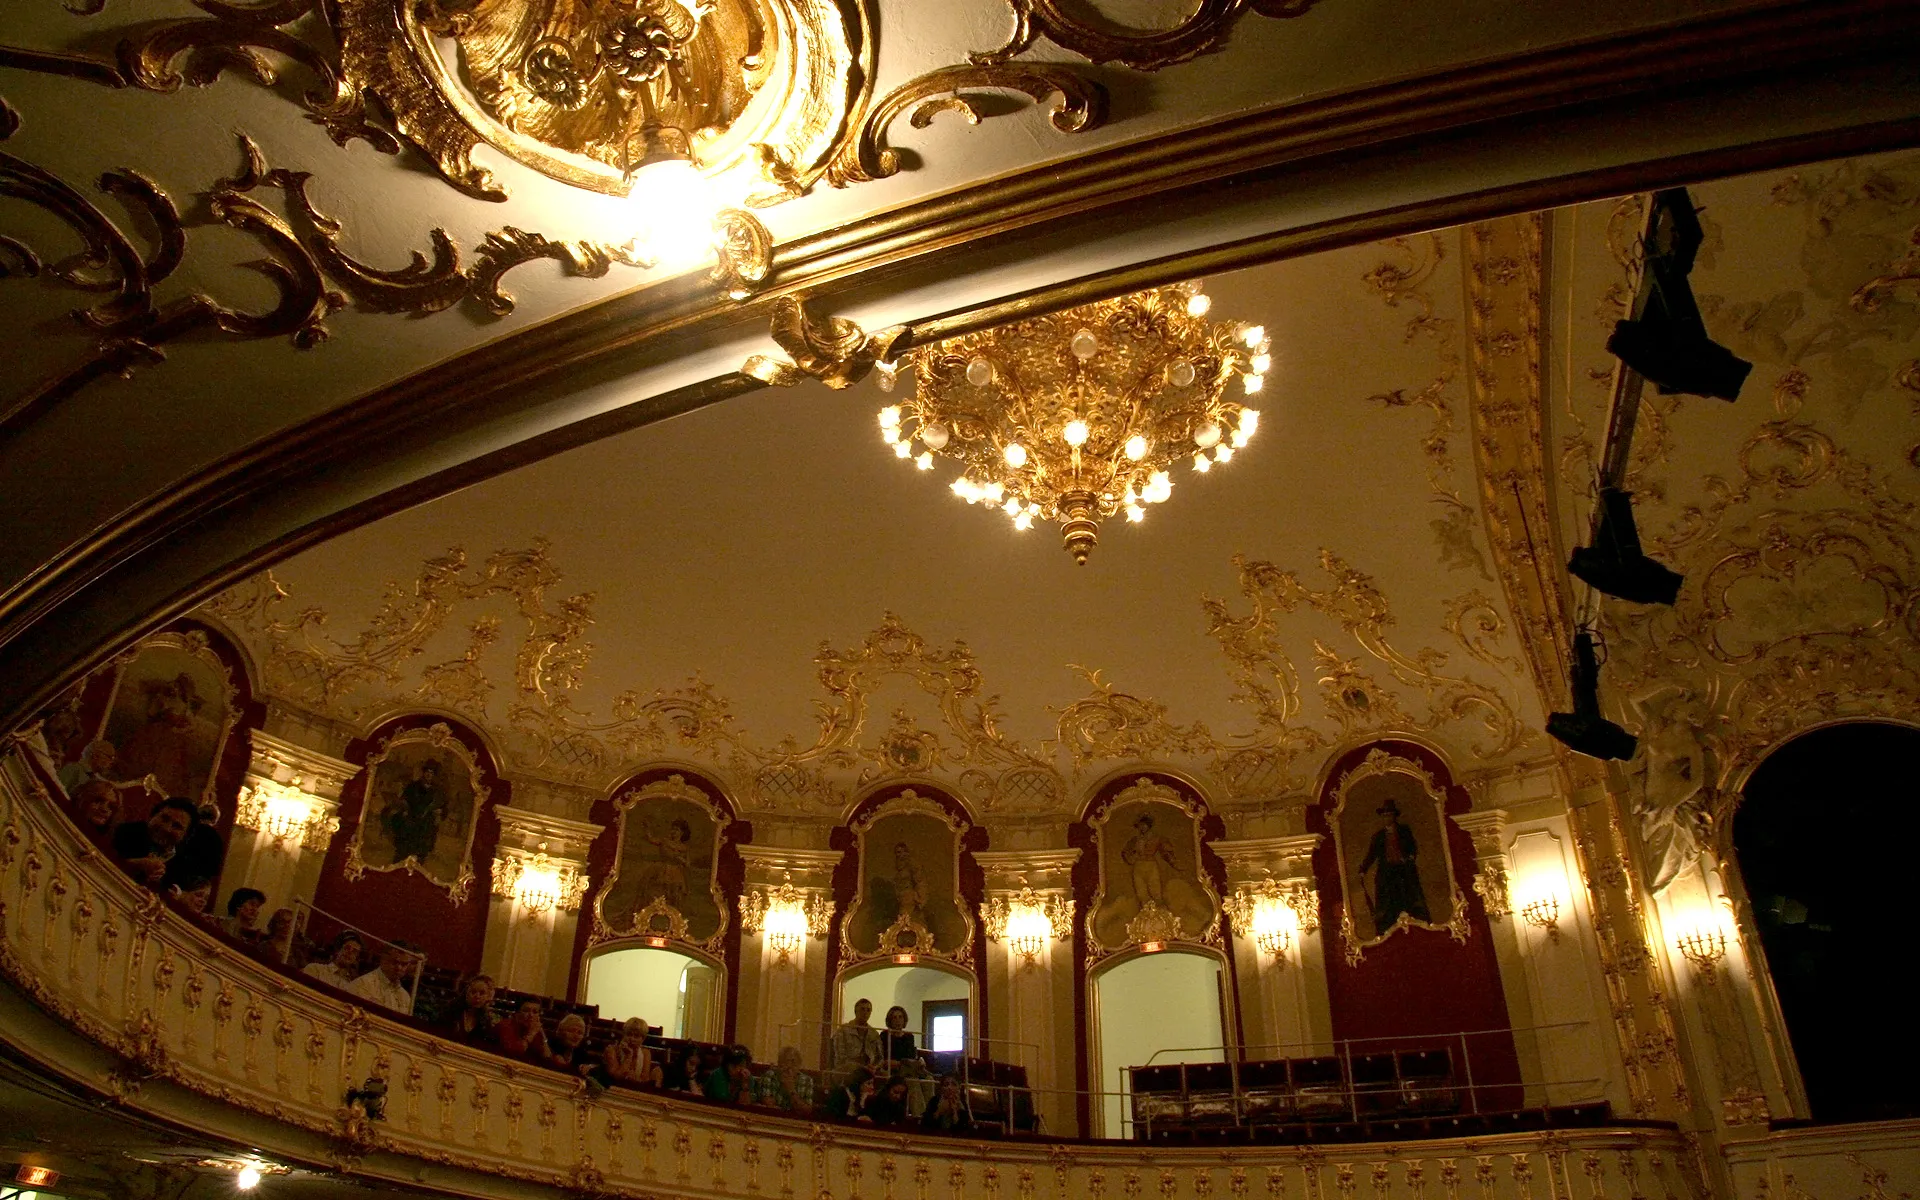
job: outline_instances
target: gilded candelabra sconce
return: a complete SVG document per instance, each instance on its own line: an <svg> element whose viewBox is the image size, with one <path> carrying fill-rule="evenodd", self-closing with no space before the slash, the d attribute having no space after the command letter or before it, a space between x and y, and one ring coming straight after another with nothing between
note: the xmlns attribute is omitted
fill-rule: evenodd
<svg viewBox="0 0 1920 1200"><path fill-rule="evenodd" d="M272 837L274 847L286 852L296 846L315 853L325 853L339 828L338 816L322 814L324 803L321 798L302 789L302 778L296 775L288 784L262 778L244 786L236 800L235 825Z"/></svg>
<svg viewBox="0 0 1920 1200"><path fill-rule="evenodd" d="M1284 884L1267 877L1254 882L1240 884L1222 906L1235 925L1243 930L1259 952L1273 959L1277 965L1284 965L1287 954L1301 933L1317 929L1317 894L1301 880Z"/></svg>
<svg viewBox="0 0 1920 1200"><path fill-rule="evenodd" d="M1254 435L1261 414L1244 401L1260 390L1271 364L1270 343L1262 326L1206 320L1212 302L1195 283L1163 287L996 327L909 351L896 362L879 363L880 387L891 392L904 372L914 376L913 394L879 410L880 437L896 456L930 472L937 457L958 461L964 467L950 489L964 501L1000 510L1022 531L1039 519L1059 523L1067 551L1082 566L1098 541L1099 521L1124 514L1129 522L1143 521L1148 507L1171 497L1173 466L1186 459L1201 474L1229 461Z"/></svg>
<svg viewBox="0 0 1920 1200"><path fill-rule="evenodd" d="M587 874L570 863L557 862L546 853L547 843L542 842L535 853L526 857L511 855L497 857L494 862L492 890L495 896L513 899L524 916L532 918L554 911L578 911L590 882Z"/></svg>
<svg viewBox="0 0 1920 1200"><path fill-rule="evenodd" d="M743 933L762 935L764 944L774 952L776 965L790 963L810 938L824 938L829 931L834 905L818 890L795 888L789 874L778 887L754 887L742 894L739 900Z"/></svg>
<svg viewBox="0 0 1920 1200"><path fill-rule="evenodd" d="M1526 923L1545 931L1551 941L1557 942L1560 937L1560 931L1557 923L1560 909L1558 898L1550 893L1544 893L1527 901L1518 908L1519 914Z"/></svg>
<svg viewBox="0 0 1920 1200"><path fill-rule="evenodd" d="M1725 957L1728 941L1724 931L1716 927L1701 925L1679 936L1675 941L1676 949L1696 970L1702 980L1710 983L1714 981L1718 964Z"/></svg>
<svg viewBox="0 0 1920 1200"><path fill-rule="evenodd" d="M1011 960L1016 959L1021 967L1035 966L1051 941L1066 939L1071 935L1074 907L1072 899L1056 891L1037 892L1023 883L1021 890L1014 894L996 894L980 907L981 916L988 939L1006 945Z"/></svg>

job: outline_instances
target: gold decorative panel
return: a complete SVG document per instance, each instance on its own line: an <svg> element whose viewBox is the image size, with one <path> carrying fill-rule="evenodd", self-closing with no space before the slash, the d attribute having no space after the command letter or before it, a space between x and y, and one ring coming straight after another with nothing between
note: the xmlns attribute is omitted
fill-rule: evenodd
<svg viewBox="0 0 1920 1200"><path fill-rule="evenodd" d="M972 826L939 804L908 789L863 816L853 826L859 875L856 891L841 924L840 965L844 967L869 958L907 954L943 959L964 965L970 963L975 923L961 894L959 865L962 839Z"/></svg>
<svg viewBox="0 0 1920 1200"><path fill-rule="evenodd" d="M408 729L388 737L367 761L362 809L347 844L343 876L352 881L366 872L414 871L447 892L455 905L466 901L474 876L472 848L482 810L488 798L476 754L442 722L427 728Z"/></svg>
<svg viewBox="0 0 1920 1200"><path fill-rule="evenodd" d="M1444 792L1424 766L1376 748L1337 782L1334 803L1325 815L1335 851L1342 891L1341 934L1348 963L1358 963L1365 950L1406 929L1443 930L1462 943L1468 935L1466 902L1454 876Z"/></svg>
<svg viewBox="0 0 1920 1200"><path fill-rule="evenodd" d="M1186 942L1221 946L1221 901L1203 864L1201 823L1206 810L1198 800L1158 780L1143 776L1102 804L1088 820L1098 847L1098 885L1084 924L1089 962L1146 943Z"/></svg>
<svg viewBox="0 0 1920 1200"><path fill-rule="evenodd" d="M707 794L678 774L622 792L615 800L618 836L614 865L594 899L591 943L634 937L668 937L717 954L727 927L728 903L717 882L718 865L729 819Z"/></svg>

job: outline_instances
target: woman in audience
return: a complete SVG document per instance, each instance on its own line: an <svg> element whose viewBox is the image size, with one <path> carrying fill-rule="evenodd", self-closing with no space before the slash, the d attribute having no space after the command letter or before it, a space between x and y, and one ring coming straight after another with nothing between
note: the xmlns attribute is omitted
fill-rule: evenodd
<svg viewBox="0 0 1920 1200"><path fill-rule="evenodd" d="M638 1087L658 1086L661 1074L644 1042L649 1027L642 1018L631 1018L623 1023L619 1036L604 1048L601 1081L606 1087L616 1084Z"/></svg>
<svg viewBox="0 0 1920 1200"><path fill-rule="evenodd" d="M256 952L262 957L277 963L289 963L291 959L295 918L292 910L284 907L275 910L269 919L265 932L260 937Z"/></svg>
<svg viewBox="0 0 1920 1200"><path fill-rule="evenodd" d="M348 930L336 938L325 961L311 963L305 967L303 973L335 988L345 988L359 976L364 947L360 935Z"/></svg>
<svg viewBox="0 0 1920 1200"><path fill-rule="evenodd" d="M959 1083L952 1074L940 1077L936 1095L924 1113L923 1124L927 1130L942 1132L965 1132L970 1129L971 1121Z"/></svg>
<svg viewBox="0 0 1920 1200"><path fill-rule="evenodd" d="M815 1086L813 1077L801 1068L802 1056L798 1047L789 1045L780 1050L775 1068L755 1078L754 1102L762 1106L799 1115L809 1115L814 1109Z"/></svg>
<svg viewBox="0 0 1920 1200"><path fill-rule="evenodd" d="M873 1073L866 1067L857 1067L843 1077L842 1082L830 1091L826 1106L831 1115L846 1120L862 1120L864 1107L873 1100L876 1090Z"/></svg>
<svg viewBox="0 0 1920 1200"><path fill-rule="evenodd" d="M498 1021L491 1010L496 988L490 976L479 974L469 978L460 989L460 1001L438 1031L442 1037L460 1044L491 1049L498 1046Z"/></svg>
<svg viewBox="0 0 1920 1200"><path fill-rule="evenodd" d="M720 1066L708 1073L703 1083L703 1094L710 1099L728 1103L743 1104L750 1100L753 1090L753 1078L751 1068L751 1052L745 1045L735 1044L726 1050L724 1059Z"/></svg>
<svg viewBox="0 0 1920 1200"><path fill-rule="evenodd" d="M887 1011L884 1022L885 1029L879 1037L883 1058L889 1068L894 1064L916 1058L915 1036L907 1030L908 1012L903 1006L895 1005Z"/></svg>
<svg viewBox="0 0 1920 1200"><path fill-rule="evenodd" d="M121 804L119 793L112 783L101 777L83 782L74 792L70 801L75 822L92 842L102 846L108 844L120 820Z"/></svg>
<svg viewBox="0 0 1920 1200"><path fill-rule="evenodd" d="M907 1123L911 1119L907 1080L896 1077L889 1080L863 1105L860 1120L881 1127L890 1127Z"/></svg>
<svg viewBox="0 0 1920 1200"><path fill-rule="evenodd" d="M266 900L265 893L249 887L236 888L227 901L227 918L223 923L223 929L229 937L251 944L260 940L261 933L256 927L259 914Z"/></svg>
<svg viewBox="0 0 1920 1200"><path fill-rule="evenodd" d="M184 880L178 898L181 907L207 928L217 931L222 931L222 922L208 910L212 902L214 880L205 878Z"/></svg>
<svg viewBox="0 0 1920 1200"><path fill-rule="evenodd" d="M595 1065L590 1059L584 1045L588 1031L585 1019L576 1013L568 1013L559 1021L543 1056L536 1059L540 1064L561 1072L586 1076L594 1070Z"/></svg>
<svg viewBox="0 0 1920 1200"><path fill-rule="evenodd" d="M542 1018L541 1005L538 1000L528 999L518 1005L513 1015L497 1027L496 1038L498 1047L503 1054L536 1062L543 1062L547 1059L548 1045Z"/></svg>

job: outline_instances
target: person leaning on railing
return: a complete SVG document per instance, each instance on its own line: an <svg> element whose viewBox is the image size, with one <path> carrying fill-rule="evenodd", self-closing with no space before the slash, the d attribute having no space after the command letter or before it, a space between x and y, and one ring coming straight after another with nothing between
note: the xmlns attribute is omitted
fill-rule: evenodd
<svg viewBox="0 0 1920 1200"><path fill-rule="evenodd" d="M533 1061L554 1070L585 1077L593 1074L596 1068L585 1046L588 1029L585 1019L577 1013L568 1013L557 1023L552 1039L547 1041L544 1053L533 1057Z"/></svg>
<svg viewBox="0 0 1920 1200"><path fill-rule="evenodd" d="M450 1041L479 1048L494 1049L498 1048L498 1020L491 1010L496 986L489 975L479 974L468 978L460 988L458 1004L435 1031Z"/></svg>
<svg viewBox="0 0 1920 1200"><path fill-rule="evenodd" d="M940 1077L935 1095L923 1114L922 1123L927 1130L942 1132L968 1132L971 1128L971 1119L957 1078L951 1074Z"/></svg>
<svg viewBox="0 0 1920 1200"><path fill-rule="evenodd" d="M623 1023L618 1038L607 1044L603 1051L600 1080L604 1086L621 1085L639 1087L659 1086L662 1074L644 1043L649 1027L643 1018L630 1018Z"/></svg>
<svg viewBox="0 0 1920 1200"><path fill-rule="evenodd" d="M293 950L295 915L292 909L283 907L272 913L263 932L256 943L255 954L274 963L290 964Z"/></svg>
<svg viewBox="0 0 1920 1200"><path fill-rule="evenodd" d="M547 1038L542 1020L542 1006L538 1000L528 999L520 1002L514 1013L497 1027L496 1036L498 1049L505 1055L534 1062L544 1061L548 1052Z"/></svg>
<svg viewBox="0 0 1920 1200"><path fill-rule="evenodd" d="M389 947L376 968L361 975L345 988L348 992L402 1015L411 1015L415 999L404 983L415 971L418 949L407 942L395 941Z"/></svg>
<svg viewBox="0 0 1920 1200"><path fill-rule="evenodd" d="M303 973L333 987L345 989L358 978L364 947L361 937L356 932L346 931L336 938L325 961L310 963L303 969Z"/></svg>
<svg viewBox="0 0 1920 1200"><path fill-rule="evenodd" d="M138 881L157 892L178 893L186 882L217 876L220 868L219 839L215 835L210 842L215 851L209 854L207 839L192 837L201 819L195 804L182 797L171 797L157 803L146 819L123 822L112 832L111 851L119 865Z"/></svg>
<svg viewBox="0 0 1920 1200"><path fill-rule="evenodd" d="M802 1056L798 1047L789 1045L780 1051L775 1067L754 1078L753 1103L769 1108L800 1115L812 1114L815 1102L815 1083L813 1077L802 1068Z"/></svg>

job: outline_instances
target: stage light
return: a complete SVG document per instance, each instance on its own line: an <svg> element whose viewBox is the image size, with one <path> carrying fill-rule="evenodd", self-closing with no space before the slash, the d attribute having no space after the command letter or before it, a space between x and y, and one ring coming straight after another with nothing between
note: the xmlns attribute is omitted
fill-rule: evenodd
<svg viewBox="0 0 1920 1200"><path fill-rule="evenodd" d="M1607 486L1600 491L1600 515L1592 546L1575 548L1569 560L1569 572L1604 594L1639 603L1673 604L1684 577L1643 554L1632 509L1630 493Z"/></svg>
<svg viewBox="0 0 1920 1200"><path fill-rule="evenodd" d="M1669 189L1654 194L1654 210L1645 248L1646 262L1632 317L1618 321L1606 349L1666 394L1684 393L1736 400L1752 365L1708 338L1688 278L1704 233L1686 189Z"/></svg>
<svg viewBox="0 0 1920 1200"><path fill-rule="evenodd" d="M1595 758L1626 760L1632 758L1637 748L1637 739L1619 726L1601 716L1597 694L1599 665L1592 632L1582 628L1575 636L1572 682L1574 709L1573 713L1553 712L1546 723L1547 733L1575 752Z"/></svg>

